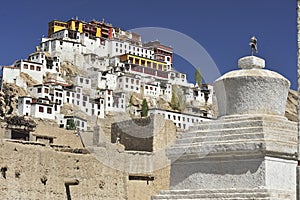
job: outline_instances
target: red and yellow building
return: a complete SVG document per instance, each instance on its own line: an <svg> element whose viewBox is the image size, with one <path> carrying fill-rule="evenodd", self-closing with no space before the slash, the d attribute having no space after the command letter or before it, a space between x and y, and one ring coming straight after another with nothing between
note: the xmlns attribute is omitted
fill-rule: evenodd
<svg viewBox="0 0 300 200"><path fill-rule="evenodd" d="M95 20L94 20L90 22L86 22L79 20L72 19L66 22L65 22L57 20L54 20L48 23L48 37L51 37L52 34L59 31L66 29L74 31L77 31L81 33L88 33L93 36L97 37L108 38L112 38L112 25L106 23L105 24L103 19L101 23Z"/></svg>

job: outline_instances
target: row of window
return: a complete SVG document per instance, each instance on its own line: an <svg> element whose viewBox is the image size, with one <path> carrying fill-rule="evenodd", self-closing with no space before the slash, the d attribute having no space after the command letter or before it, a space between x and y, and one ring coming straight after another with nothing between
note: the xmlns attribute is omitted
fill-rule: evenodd
<svg viewBox="0 0 300 200"><path fill-rule="evenodd" d="M199 119L197 119L190 117L186 117L177 115L177 116L175 115L162 113L158 112L158 114L160 114L164 116L166 118L167 115L167 119L174 120L182 121L181 120L181 118L183 122L187 121L188 122L193 122L191 123L199 122ZM202 121L201 119L200 121Z"/></svg>
<svg viewBox="0 0 300 200"><path fill-rule="evenodd" d="M51 107L47 107L46 112L47 110L47 114L52 114L52 108ZM43 106L39 106L39 111L40 113L44 113L44 107Z"/></svg>
<svg viewBox="0 0 300 200"><path fill-rule="evenodd" d="M135 51L139 52L139 51L143 53L147 53L145 54L150 53L151 53L151 51L146 49L141 48L128 45L128 48L130 51L132 46L132 50ZM122 48L123 46L123 44L122 43L118 44L120 43L116 43L116 47L118 47L118 46ZM124 45L124 49L127 49L127 45Z"/></svg>
<svg viewBox="0 0 300 200"><path fill-rule="evenodd" d="M62 97L62 92L55 92L55 96L60 97ZM44 88L44 93L48 94L49 92L49 88ZM37 93L42 93L42 88L37 88Z"/></svg>
<svg viewBox="0 0 300 200"><path fill-rule="evenodd" d="M41 71L41 66L37 66L35 67L34 65L29 65L28 67L28 64L24 64L23 67L23 69L28 69L29 68L31 70L35 70L36 67L36 72L37 71Z"/></svg>
<svg viewBox="0 0 300 200"><path fill-rule="evenodd" d="M85 79L85 83L85 84L89 84L90 82L90 80L89 79ZM84 82L84 78L80 78L79 81L81 83L83 83Z"/></svg>
<svg viewBox="0 0 300 200"><path fill-rule="evenodd" d="M134 84L135 81L135 84L139 85L140 83L140 81L138 80L134 80L136 79L126 77L125 80L126 83L128 83L130 79L131 84ZM120 84L121 83L123 79L121 77L119 80Z"/></svg>

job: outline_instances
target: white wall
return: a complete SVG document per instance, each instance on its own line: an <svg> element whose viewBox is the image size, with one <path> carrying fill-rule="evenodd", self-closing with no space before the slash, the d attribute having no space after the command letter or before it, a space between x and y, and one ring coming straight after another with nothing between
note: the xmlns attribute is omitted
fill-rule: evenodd
<svg viewBox="0 0 300 200"><path fill-rule="evenodd" d="M176 126L182 129L186 130L188 129L196 123L197 123L205 121L209 121L212 119L202 117L200 116L192 115L181 113L171 112L166 110L154 109L150 109L148 112L149 115L154 114L158 114L163 115L165 119L168 119L173 121Z"/></svg>

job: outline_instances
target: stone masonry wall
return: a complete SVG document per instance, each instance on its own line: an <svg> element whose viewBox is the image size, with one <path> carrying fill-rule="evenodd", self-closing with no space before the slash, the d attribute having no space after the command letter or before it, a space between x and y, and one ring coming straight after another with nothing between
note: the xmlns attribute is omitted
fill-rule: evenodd
<svg viewBox="0 0 300 200"><path fill-rule="evenodd" d="M65 183L69 181L73 182L79 180L79 185L69 185L70 192L69 196L72 200L91 199L122 200L127 199L126 190L127 177L126 173L107 167L88 154L80 154L57 152L50 148L38 146L17 144L8 142L3 142L0 146L0 167L1 171L0 178L0 187L1 199L9 199L13 200L20 199L37 199L68 199Z"/></svg>

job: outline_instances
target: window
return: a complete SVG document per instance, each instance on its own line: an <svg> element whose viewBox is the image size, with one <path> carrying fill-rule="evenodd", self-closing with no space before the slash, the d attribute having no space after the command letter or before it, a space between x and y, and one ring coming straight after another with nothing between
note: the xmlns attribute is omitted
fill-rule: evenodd
<svg viewBox="0 0 300 200"><path fill-rule="evenodd" d="M84 127L84 122L80 123L83 125L80 126Z"/></svg>
<svg viewBox="0 0 300 200"><path fill-rule="evenodd" d="M26 100L25 104L26 102L26 104L30 104L30 100Z"/></svg>
<svg viewBox="0 0 300 200"><path fill-rule="evenodd" d="M28 69L28 65L26 64L24 64L24 69Z"/></svg>
<svg viewBox="0 0 300 200"><path fill-rule="evenodd" d="M37 93L42 93L42 88L38 88L37 91Z"/></svg>
<svg viewBox="0 0 300 200"><path fill-rule="evenodd" d="M30 65L30 70L34 70L35 66L34 68L34 65Z"/></svg>
<svg viewBox="0 0 300 200"><path fill-rule="evenodd" d="M41 67L39 66L37 66L36 70L39 71L41 71Z"/></svg>
<svg viewBox="0 0 300 200"><path fill-rule="evenodd" d="M45 88L44 91L45 93L49 93L49 89L47 88Z"/></svg>
<svg viewBox="0 0 300 200"><path fill-rule="evenodd" d="M39 106L39 112L43 112L42 113L44 112L44 108L41 106Z"/></svg>
<svg viewBox="0 0 300 200"><path fill-rule="evenodd" d="M52 108L47 108L47 112L48 114L52 114Z"/></svg>

